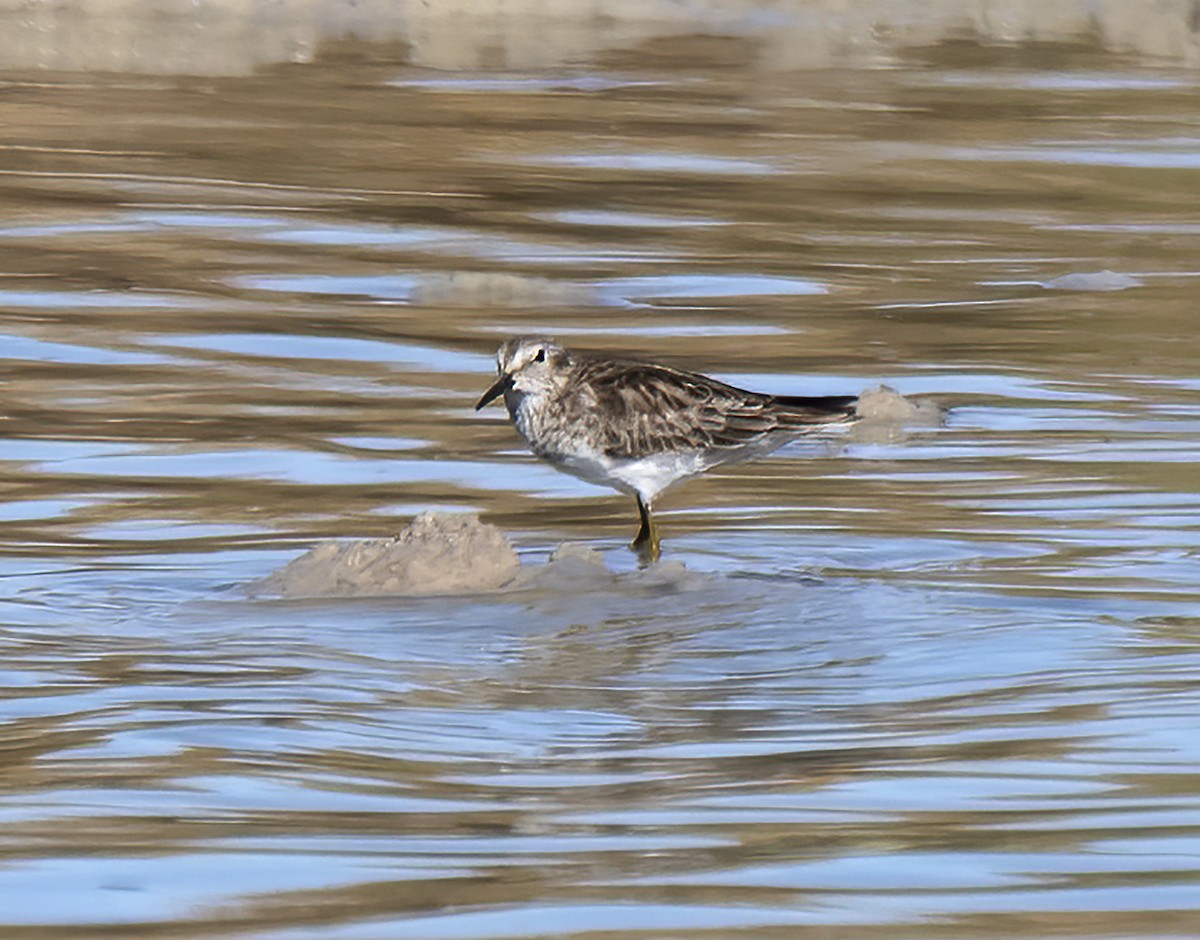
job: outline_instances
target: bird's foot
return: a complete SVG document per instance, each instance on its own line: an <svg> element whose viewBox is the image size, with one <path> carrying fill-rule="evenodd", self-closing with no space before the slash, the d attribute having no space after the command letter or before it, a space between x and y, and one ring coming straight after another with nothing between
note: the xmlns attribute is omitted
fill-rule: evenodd
<svg viewBox="0 0 1200 940"><path fill-rule="evenodd" d="M640 522L640 527L637 535L630 546L638 555L640 567L644 568L653 563L658 561L661 555L659 535L648 505L638 493L637 500Z"/></svg>
<svg viewBox="0 0 1200 940"><path fill-rule="evenodd" d="M638 555L639 566L644 568L658 561L661 556L661 548L657 528L651 524L650 526L643 525L629 547Z"/></svg>

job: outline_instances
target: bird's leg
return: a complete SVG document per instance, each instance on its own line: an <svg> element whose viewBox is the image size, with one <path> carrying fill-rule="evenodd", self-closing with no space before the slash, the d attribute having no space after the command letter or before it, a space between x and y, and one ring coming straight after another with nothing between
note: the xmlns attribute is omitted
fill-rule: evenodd
<svg viewBox="0 0 1200 940"><path fill-rule="evenodd" d="M651 516L649 508L638 493L636 498L641 523L637 535L630 546L638 554L640 563L644 566L660 560L660 541L657 528Z"/></svg>

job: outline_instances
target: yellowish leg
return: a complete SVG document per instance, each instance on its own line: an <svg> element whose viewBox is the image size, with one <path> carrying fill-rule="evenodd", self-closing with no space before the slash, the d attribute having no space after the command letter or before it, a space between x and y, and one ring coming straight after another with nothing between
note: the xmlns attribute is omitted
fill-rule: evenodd
<svg viewBox="0 0 1200 940"><path fill-rule="evenodd" d="M638 494L637 503L641 523L637 535L630 546L638 554L640 563L645 566L659 560L661 554L659 537L657 528L651 516L649 508Z"/></svg>

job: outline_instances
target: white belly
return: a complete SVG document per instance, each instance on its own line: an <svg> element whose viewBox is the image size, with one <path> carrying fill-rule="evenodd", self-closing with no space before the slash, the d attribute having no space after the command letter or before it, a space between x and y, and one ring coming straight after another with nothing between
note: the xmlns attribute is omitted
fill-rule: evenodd
<svg viewBox="0 0 1200 940"><path fill-rule="evenodd" d="M702 472L708 466L697 451L673 454L661 454L639 459L620 459L594 453L579 453L568 456L554 455L547 458L559 468L589 482L610 487L629 494L638 494L647 503L652 502L658 494L679 479Z"/></svg>

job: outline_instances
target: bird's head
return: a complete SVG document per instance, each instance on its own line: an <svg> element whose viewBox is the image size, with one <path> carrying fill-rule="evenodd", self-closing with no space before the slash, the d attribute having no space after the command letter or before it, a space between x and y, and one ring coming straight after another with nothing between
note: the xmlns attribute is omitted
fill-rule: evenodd
<svg viewBox="0 0 1200 940"><path fill-rule="evenodd" d="M534 395L543 394L557 388L563 379L563 373L570 360L569 352L556 342L546 337L530 336L519 336L508 340L501 345L497 354L498 379L482 396L476 406L477 411L498 397L514 391L523 395Z"/></svg>

